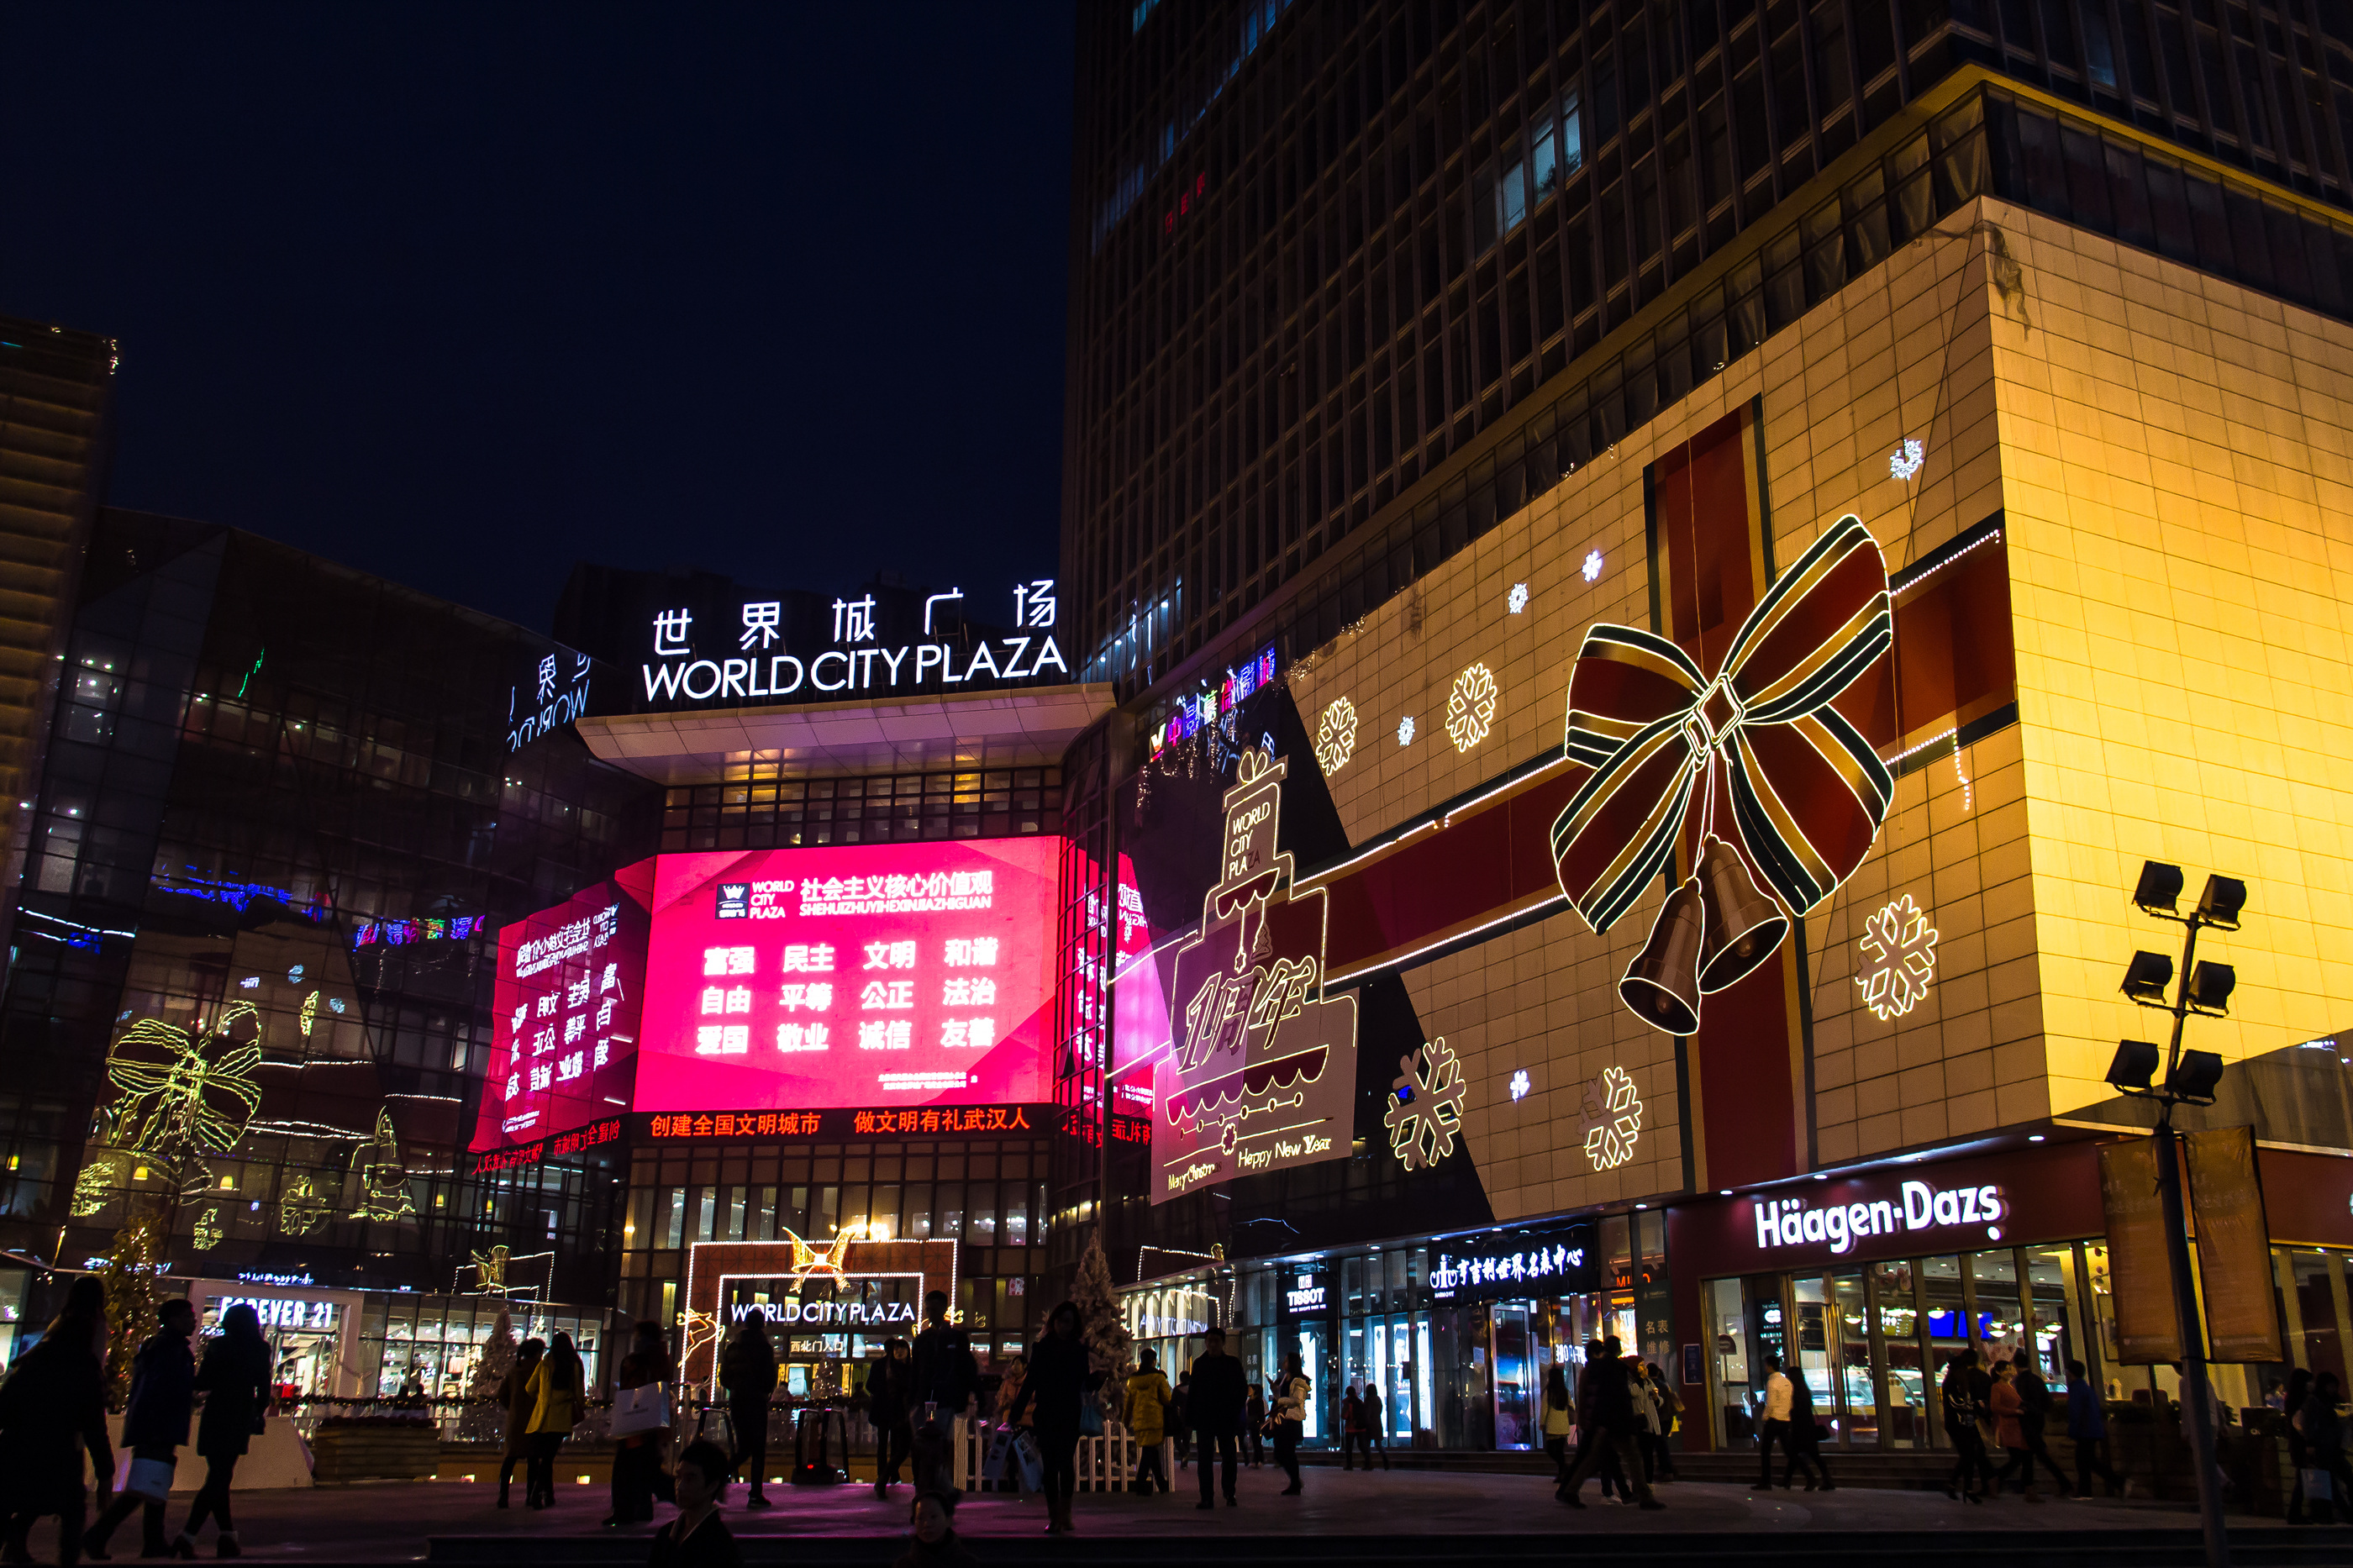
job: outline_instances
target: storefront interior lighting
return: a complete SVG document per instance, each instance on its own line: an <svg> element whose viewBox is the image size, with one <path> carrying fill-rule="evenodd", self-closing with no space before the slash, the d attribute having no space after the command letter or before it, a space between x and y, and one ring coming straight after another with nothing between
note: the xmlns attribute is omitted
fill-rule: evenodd
<svg viewBox="0 0 2353 1568"><path fill-rule="evenodd" d="M2042 1134L2031 1134L2028 1139L2029 1142L2038 1143L2045 1141L2045 1135Z"/></svg>

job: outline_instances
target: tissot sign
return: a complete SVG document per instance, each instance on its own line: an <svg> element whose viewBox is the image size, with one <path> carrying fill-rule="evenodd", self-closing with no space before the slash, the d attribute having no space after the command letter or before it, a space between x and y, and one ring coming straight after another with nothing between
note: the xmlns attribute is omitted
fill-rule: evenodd
<svg viewBox="0 0 2353 1568"><path fill-rule="evenodd" d="M965 615L963 589L921 595L920 623L893 629L875 593L833 599L815 637L786 638L786 602L782 598L743 601L730 614L685 605L659 610L651 616L637 682L645 710L820 701L1023 684L1068 682L1071 671L1054 634L1059 611L1053 579L1038 579L1013 586L1009 626L987 626Z"/></svg>

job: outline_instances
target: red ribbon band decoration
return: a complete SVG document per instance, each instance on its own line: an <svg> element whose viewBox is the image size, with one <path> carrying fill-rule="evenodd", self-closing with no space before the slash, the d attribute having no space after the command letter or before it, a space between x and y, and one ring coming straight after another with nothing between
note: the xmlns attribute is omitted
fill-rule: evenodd
<svg viewBox="0 0 2353 1568"><path fill-rule="evenodd" d="M1599 623L1589 629L1570 676L1566 755L1594 769L1552 826L1552 855L1567 901L1596 933L1607 931L1671 863L1697 786L1722 763L1733 819L1747 858L1788 910L1803 915L1823 901L1867 855L1893 798L1894 778L1866 738L1831 704L1893 647L1894 621L1884 562L1873 536L1856 516L1847 515L1814 542L1746 616L1713 680L1676 643L1636 628Z"/></svg>

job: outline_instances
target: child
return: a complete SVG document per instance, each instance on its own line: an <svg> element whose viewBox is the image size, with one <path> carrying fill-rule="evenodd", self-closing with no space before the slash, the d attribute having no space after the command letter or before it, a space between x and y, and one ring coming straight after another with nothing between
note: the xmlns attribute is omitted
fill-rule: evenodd
<svg viewBox="0 0 2353 1568"><path fill-rule="evenodd" d="M675 1467L675 1487L679 1513L655 1536L649 1562L651 1568L743 1568L743 1558L736 1542L717 1516L717 1502L733 1466L727 1451L709 1439L697 1439L681 1451Z"/></svg>
<svg viewBox="0 0 2353 1568"><path fill-rule="evenodd" d="M892 1568L972 1568L976 1562L961 1542L953 1530L952 1512L945 1500L935 1493L918 1492L911 1511L913 1541L908 1550L896 1560Z"/></svg>

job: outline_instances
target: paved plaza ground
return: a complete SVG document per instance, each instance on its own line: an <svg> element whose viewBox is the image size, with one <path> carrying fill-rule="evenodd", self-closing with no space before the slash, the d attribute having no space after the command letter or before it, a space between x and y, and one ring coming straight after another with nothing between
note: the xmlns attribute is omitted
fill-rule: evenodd
<svg viewBox="0 0 2353 1568"><path fill-rule="evenodd" d="M1324 1557L1356 1541L1364 1555L1398 1557L1400 1538L1427 1540L1431 1558L1461 1556L1488 1537L1501 1556L1523 1555L1531 1538L1545 1538L1573 1560L1580 1540L1714 1534L1732 1545L1781 1535L1794 1546L1834 1536L1912 1532L1926 1543L1942 1537L2006 1534L2022 1547L2038 1535L2094 1544L2151 1530L2194 1530L2195 1515L2181 1505L2139 1501L1955 1502L1937 1493L1852 1489L1831 1493L1779 1492L1760 1496L1730 1483L1684 1482L1661 1488L1665 1512L1605 1504L1588 1484L1587 1510L1575 1513L1554 1501L1548 1478L1475 1473L1308 1471L1304 1497L1280 1497L1282 1475L1271 1468L1242 1472L1240 1507L1199 1511L1192 1473L1179 1472L1180 1491L1163 1497L1081 1494L1075 1514L1081 1537L1122 1543L1122 1554L1166 1562L1177 1542L1208 1542L1199 1561L1255 1560L1275 1537ZM610 1532L598 1528L608 1500L604 1486L564 1485L552 1510L495 1510L489 1482L430 1481L236 1495L244 1554L257 1560L314 1563L440 1561L641 1563L651 1525ZM771 1487L776 1508L747 1511L733 1487L723 1516L754 1562L888 1563L903 1548L908 1487L884 1504L865 1486L818 1488ZM987 1562L1019 1562L1030 1555L1045 1518L1038 1501L973 1493L959 1507L958 1527ZM2277 1521L2233 1518L2232 1534L2281 1544L2295 1536ZM115 1540L117 1560L136 1557L135 1524ZM35 1534L37 1554L53 1561L48 1524ZM187 1501L174 1499L170 1522L176 1529Z"/></svg>

